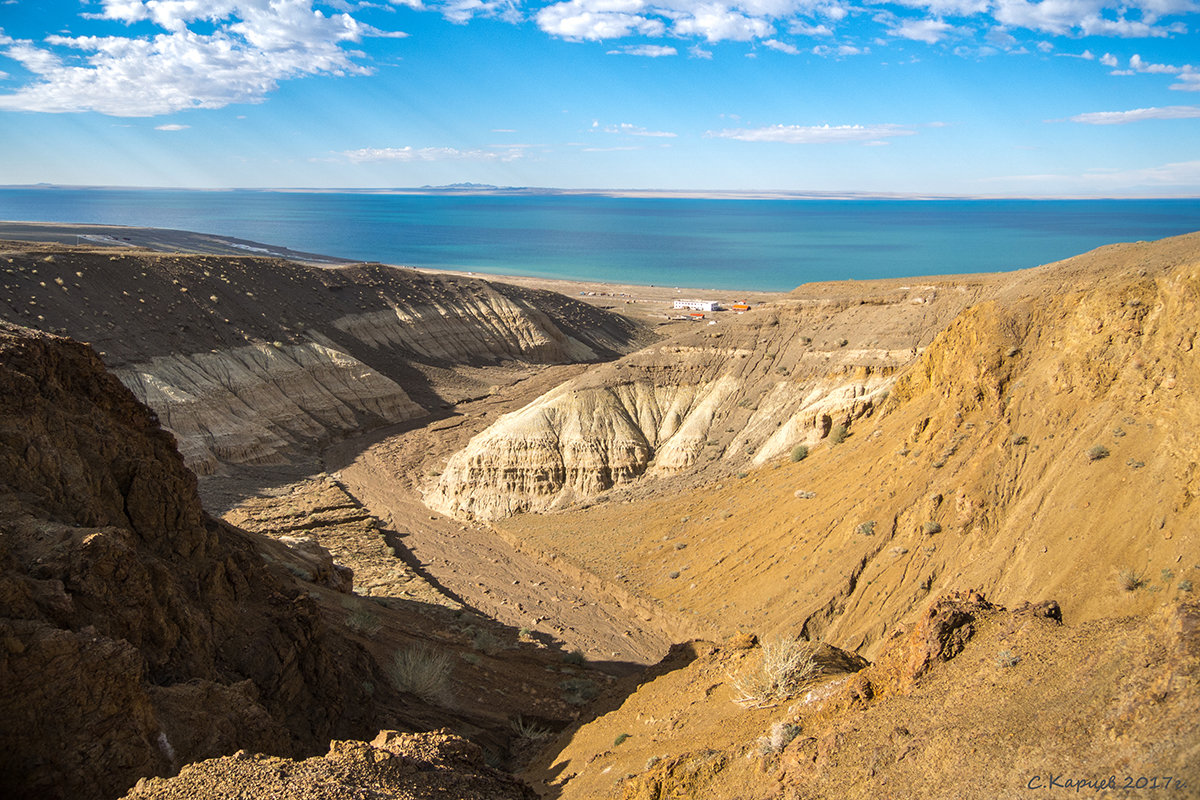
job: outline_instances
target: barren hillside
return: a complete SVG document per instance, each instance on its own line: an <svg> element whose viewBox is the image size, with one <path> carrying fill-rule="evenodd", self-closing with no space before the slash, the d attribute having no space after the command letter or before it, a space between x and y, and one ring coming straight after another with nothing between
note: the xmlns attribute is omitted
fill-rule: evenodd
<svg viewBox="0 0 1200 800"><path fill-rule="evenodd" d="M372 266L321 268L274 260L14 244L3 252L4 316L91 341L120 382L81 344L8 325L0 343L0 541L5 735L3 784L21 796L117 796L145 777L131 796L167 798L245 790L301 797L318 785L385 796L527 796L527 789L492 767L517 768L543 798L1016 797L1046 775L1172 778L1170 797L1200 796L1195 583L1200 577L1196 514L1200 233L1157 242L1113 246L1035 270L995 275L809 285L745 315L665 328L661 339L623 318L551 293ZM223 520L204 512L189 468L209 474L201 479ZM413 663L440 665L417 681Z"/></svg>

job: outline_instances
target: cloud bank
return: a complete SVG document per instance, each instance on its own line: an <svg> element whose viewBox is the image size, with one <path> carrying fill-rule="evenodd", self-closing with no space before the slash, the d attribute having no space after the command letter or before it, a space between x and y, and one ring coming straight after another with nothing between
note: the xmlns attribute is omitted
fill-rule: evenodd
<svg viewBox="0 0 1200 800"><path fill-rule="evenodd" d="M162 31L152 36L49 36L40 44L25 40L11 41L2 53L21 64L35 79L11 94L0 95L0 109L56 113L90 111L121 117L157 116L195 108L217 109L233 103L261 103L283 80L312 75L346 75L370 73L345 46L368 36L398 36L361 23L348 13L327 14L313 8L312 0L103 0L100 11L91 17L126 23L150 23Z"/></svg>

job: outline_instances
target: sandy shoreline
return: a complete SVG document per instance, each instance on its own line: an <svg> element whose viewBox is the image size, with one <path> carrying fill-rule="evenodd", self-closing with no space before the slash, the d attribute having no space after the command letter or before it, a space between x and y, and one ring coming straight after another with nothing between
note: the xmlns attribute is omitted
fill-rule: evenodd
<svg viewBox="0 0 1200 800"><path fill-rule="evenodd" d="M326 267L336 267L359 262L333 256L317 255L247 240L178 230L107 225L0 221L0 240L37 241L84 247L142 247L162 252L176 252L218 255L256 255L284 258ZM512 275L475 271L414 267L402 264L391 264L397 268L412 269L426 274L462 276L557 292L594 305L627 314L665 318L671 310L674 299L693 299L716 300L726 305L735 302L744 302L755 305L778 300L786 296L786 292L710 289Z"/></svg>

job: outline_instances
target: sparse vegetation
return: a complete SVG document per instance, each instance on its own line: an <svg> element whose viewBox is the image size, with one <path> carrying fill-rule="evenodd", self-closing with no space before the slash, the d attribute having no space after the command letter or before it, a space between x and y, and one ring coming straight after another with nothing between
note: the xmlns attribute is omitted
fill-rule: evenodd
<svg viewBox="0 0 1200 800"><path fill-rule="evenodd" d="M855 532L858 534L866 536L874 536L876 523L874 520L869 520L861 523L856 527Z"/></svg>
<svg viewBox="0 0 1200 800"><path fill-rule="evenodd" d="M482 629L475 629L471 639L471 644L472 648L488 655L493 655L505 649L504 644L501 640L489 631Z"/></svg>
<svg viewBox="0 0 1200 800"><path fill-rule="evenodd" d="M801 444L794 447L791 452L791 458L792 462L798 462L804 460L809 454L809 448L805 445Z"/></svg>
<svg viewBox="0 0 1200 800"><path fill-rule="evenodd" d="M1120 571L1118 576L1123 590L1131 592L1148 585L1143 573L1131 568L1125 568Z"/></svg>
<svg viewBox="0 0 1200 800"><path fill-rule="evenodd" d="M583 678L570 678L561 682L560 687L563 691L563 700L571 705L582 706L597 696L599 692L597 685L589 679Z"/></svg>
<svg viewBox="0 0 1200 800"><path fill-rule="evenodd" d="M617 735L614 739L613 746L615 747L620 745L624 742L629 738L630 738L630 734L626 733L622 733Z"/></svg>
<svg viewBox="0 0 1200 800"><path fill-rule="evenodd" d="M927 535L933 535L942 532L942 526L937 521L926 521L922 527L923 533Z"/></svg>
<svg viewBox="0 0 1200 800"><path fill-rule="evenodd" d="M527 740L533 742L540 742L549 738L553 735L553 731L547 728L540 726L535 723L528 723L519 715L510 722L510 727L518 738Z"/></svg>
<svg viewBox="0 0 1200 800"><path fill-rule="evenodd" d="M1163 568L1160 572L1161 577L1164 583L1168 583L1173 580L1175 576L1172 570L1168 568Z"/></svg>
<svg viewBox="0 0 1200 800"><path fill-rule="evenodd" d="M840 424L833 427L829 435L830 440L834 444L840 444L844 442L848 434L847 426L843 424Z"/></svg>
<svg viewBox="0 0 1200 800"><path fill-rule="evenodd" d="M1101 444L1097 444L1090 448L1087 452L1088 461L1092 462L1106 458L1111 454L1108 448Z"/></svg>
<svg viewBox="0 0 1200 800"><path fill-rule="evenodd" d="M1009 650L1005 649L997 654L996 663L999 668L1006 668L1014 666L1021 661L1020 657L1014 654Z"/></svg>
<svg viewBox="0 0 1200 800"><path fill-rule="evenodd" d="M582 666L585 662L585 656L580 650L573 650L563 654L562 659L564 663Z"/></svg>
<svg viewBox="0 0 1200 800"><path fill-rule="evenodd" d="M378 616L368 609L359 608L352 611L346 619L346 626L352 630L358 633L370 636L377 634L382 629L382 624Z"/></svg>
<svg viewBox="0 0 1200 800"><path fill-rule="evenodd" d="M754 708L765 708L794 697L819 675L820 668L813 658L813 648L809 643L789 638L783 638L764 642L762 649L762 662L759 670L731 681L737 696L734 701L741 705Z"/></svg>
<svg viewBox="0 0 1200 800"><path fill-rule="evenodd" d="M1017 435L1012 438L1012 445L1017 446L1024 445L1028 443L1028 437L1025 435Z"/></svg>
<svg viewBox="0 0 1200 800"><path fill-rule="evenodd" d="M1181 591L1186 592L1191 592L1193 588L1193 582L1189 579L1185 579L1178 582L1177 588Z"/></svg>
<svg viewBox="0 0 1200 800"><path fill-rule="evenodd" d="M444 703L448 698L448 685L452 662L447 654L422 645L405 647L397 652L388 674L397 689L413 694L431 703Z"/></svg>
<svg viewBox="0 0 1200 800"><path fill-rule="evenodd" d="M758 741L758 751L760 755L772 755L780 753L802 731L799 726L782 721L777 721L772 726L767 736L760 737Z"/></svg>

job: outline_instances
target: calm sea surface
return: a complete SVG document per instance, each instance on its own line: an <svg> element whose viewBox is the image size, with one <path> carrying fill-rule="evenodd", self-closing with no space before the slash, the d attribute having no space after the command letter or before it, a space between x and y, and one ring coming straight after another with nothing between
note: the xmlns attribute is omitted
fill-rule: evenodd
<svg viewBox="0 0 1200 800"><path fill-rule="evenodd" d="M95 223L180 229L241 238L313 253L412 266L454 268L493 273L696 287L786 290L809 280L863 279L1019 269L1057 260L1113 242L1156 239L1200 229L1200 200L748 200L612 198L579 196L414 196L382 194L31 188L0 190L0 220Z"/></svg>

